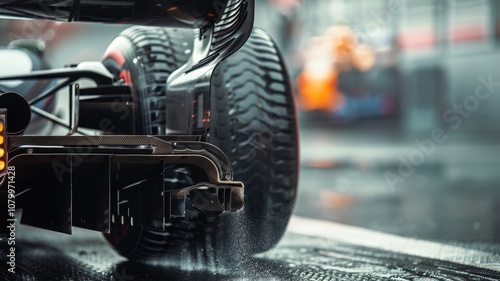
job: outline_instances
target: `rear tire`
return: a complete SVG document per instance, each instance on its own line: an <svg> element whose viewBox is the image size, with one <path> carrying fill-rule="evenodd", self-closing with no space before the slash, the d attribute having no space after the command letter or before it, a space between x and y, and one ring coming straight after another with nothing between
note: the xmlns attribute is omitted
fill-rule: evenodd
<svg viewBox="0 0 500 281"><path fill-rule="evenodd" d="M232 161L235 179L245 183L245 207L237 213L213 213L201 211L189 206L186 218L168 220L166 232L157 232L144 228L113 224L110 235L104 235L118 253L128 258L140 260L161 256L165 256L182 262L184 257L191 261L198 260L205 264L213 264L217 261L233 261L271 248L279 241L285 230L295 202L298 171L298 141L295 109L289 76L280 54L271 39L264 31L256 29L242 49L219 64L212 75L211 124L208 141L222 149ZM117 76L136 86L134 90L138 112L136 134L163 134L165 130L165 83L169 74L186 62L192 46L192 33L188 30L142 27L132 27L121 34L111 45L103 62ZM189 173L178 175L188 183ZM132 63L139 58L142 63Z"/></svg>
<svg viewBox="0 0 500 281"><path fill-rule="evenodd" d="M167 79L171 73L183 65L189 58L189 51L191 47L193 38L192 32L181 29L171 29L152 27L134 26L123 31L109 46L103 59L103 63L114 76L135 88L133 97L136 104L136 125L135 130L136 134L165 135L165 106L166 102L165 91Z"/></svg>
<svg viewBox="0 0 500 281"><path fill-rule="evenodd" d="M220 236L218 249L222 256L227 256L236 261L241 253L252 254L268 250L279 242L286 228L295 202L298 174L298 134L294 102L290 81L283 60L270 36L263 30L255 29L250 38L241 50L221 63L216 69L212 78L212 95L211 128L209 141L223 150L232 162L235 180L242 181L245 185L245 204L243 210L235 214L225 213L220 216Z"/></svg>

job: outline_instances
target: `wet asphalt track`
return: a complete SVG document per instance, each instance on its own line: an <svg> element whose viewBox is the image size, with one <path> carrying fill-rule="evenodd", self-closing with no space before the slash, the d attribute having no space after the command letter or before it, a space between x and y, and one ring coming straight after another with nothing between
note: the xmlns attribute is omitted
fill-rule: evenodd
<svg viewBox="0 0 500 281"><path fill-rule="evenodd" d="M160 280L423 280L500 280L500 255L492 253L420 240L406 238L339 224L294 217L284 240L274 249L232 269L212 268L196 263L172 266L167 264L148 265L131 263L113 253L99 235L93 232L79 231L73 236L60 235L26 227L19 228L17 248L16 275L6 272L5 257L5 241L1 243L2 270L0 274L1 280ZM316 230L320 235L310 234Z"/></svg>

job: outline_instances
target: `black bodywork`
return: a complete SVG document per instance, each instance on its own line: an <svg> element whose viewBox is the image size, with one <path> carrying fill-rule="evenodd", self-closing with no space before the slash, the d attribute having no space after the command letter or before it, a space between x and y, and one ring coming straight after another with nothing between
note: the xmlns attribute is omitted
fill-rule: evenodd
<svg viewBox="0 0 500 281"><path fill-rule="evenodd" d="M163 136L139 136L134 134L136 124L133 88L116 79L99 63L84 63L62 69L33 71L29 74L0 77L0 81L13 80L52 80L52 84L37 95L26 100L26 96L0 90L0 117L5 124L3 148L6 152L2 161L8 163L1 172L0 201L8 203L15 193L15 206L23 208L22 222L33 226L71 234L71 227L76 226L109 234L111 222L119 221L162 231L167 218L184 216L186 200L190 200L195 207L207 211L222 212L239 210L243 205L243 183L232 181L233 174L230 162L221 150L205 141L210 131L210 78L217 64L240 48L248 38L253 26L253 1L241 0L158 1L153 0L119 1L76 0L70 1L46 0L28 1L0 1L0 16L59 20L168 26L193 29L194 48L190 60L181 68L170 76L167 82L167 129ZM23 136L24 130L32 119L30 114L67 128L67 136ZM68 88L69 100L69 120L65 120L37 105L40 101L54 97L63 88ZM172 190L165 184L166 170L177 167L188 167L193 174L197 184L185 188ZM82 88L77 81L83 78L94 80L96 87ZM2 223L15 218L10 208L6 216ZM100 131L103 135L88 135L88 128ZM0 231L8 231L4 226Z"/></svg>

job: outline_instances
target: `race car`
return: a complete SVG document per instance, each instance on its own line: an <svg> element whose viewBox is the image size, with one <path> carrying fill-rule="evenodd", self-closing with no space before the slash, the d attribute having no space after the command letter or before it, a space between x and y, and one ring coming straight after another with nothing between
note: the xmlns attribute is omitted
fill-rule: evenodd
<svg viewBox="0 0 500 281"><path fill-rule="evenodd" d="M29 0L25 1L0 1L0 17L127 24L131 26L116 37L100 61L74 63L68 57L68 68L51 69L36 41L18 41L0 50L0 55L11 60L0 60L0 207L4 215L0 224L18 221L28 225L69 234L76 227L102 232L109 243L118 253L132 260L144 260L165 257L217 255L218 260L235 260L270 249L279 241L285 230L295 202L298 173L298 132L292 87L283 59L274 42L265 31L253 27L254 0L132 0L110 1L78 0ZM65 108L67 117L58 114L56 108ZM8 71L19 64L23 71ZM92 80L92 86L82 84L82 80ZM2 226L0 232L8 232L9 228Z"/></svg>

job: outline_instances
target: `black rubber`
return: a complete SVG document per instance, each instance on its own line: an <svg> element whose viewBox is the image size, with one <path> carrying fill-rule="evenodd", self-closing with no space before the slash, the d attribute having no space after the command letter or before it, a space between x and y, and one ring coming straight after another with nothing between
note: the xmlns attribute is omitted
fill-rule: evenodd
<svg viewBox="0 0 500 281"><path fill-rule="evenodd" d="M220 234L217 248L219 256L224 256L231 260L239 260L241 256L266 251L275 245L283 235L291 215L295 200L298 176L298 135L294 101L291 85L283 60L270 36L262 29L255 29L247 42L241 50L221 63L216 69L212 78L212 95L211 128L209 141L222 149L231 160L234 172L234 179L245 183L245 204L243 210L235 214L225 213L219 217Z"/></svg>
<svg viewBox="0 0 500 281"><path fill-rule="evenodd" d="M298 141L295 109L290 81L281 57L270 37L262 30L256 29L242 49L218 65L212 78L211 125L208 140L223 150L232 161L235 179L245 183L245 208L237 213L206 213L189 206L186 218L169 220L165 234L138 227L125 227L118 224L113 225L112 234L105 237L119 253L131 259L141 260L164 255L183 262L187 259L207 263L234 261L269 249L279 241L285 230L295 202L298 172ZM192 44L180 38L188 38L192 33L188 30L177 30L161 28L134 27L121 34L111 46L123 53L135 86L147 83L147 87L136 89L139 116L138 123L145 127L136 129L137 133L154 134L163 130L165 82L169 74L186 60ZM129 63L139 56L149 59L137 70ZM187 183L190 176L188 169L178 176ZM108 58L107 66L113 71L113 60ZM140 77L156 77L145 81ZM154 74L158 69L162 75Z"/></svg>
<svg viewBox="0 0 500 281"><path fill-rule="evenodd" d="M156 135L165 134L165 93L166 81L169 75L185 63L189 58L189 51L192 45L193 36L191 31L179 29L170 29L154 27L134 26L123 31L110 45L102 62L116 77L120 77L123 70L130 73L131 81L126 81L134 86L134 97L136 105L136 134L151 134ZM118 65L116 57L109 56L114 52L120 53L125 60L123 65Z"/></svg>

